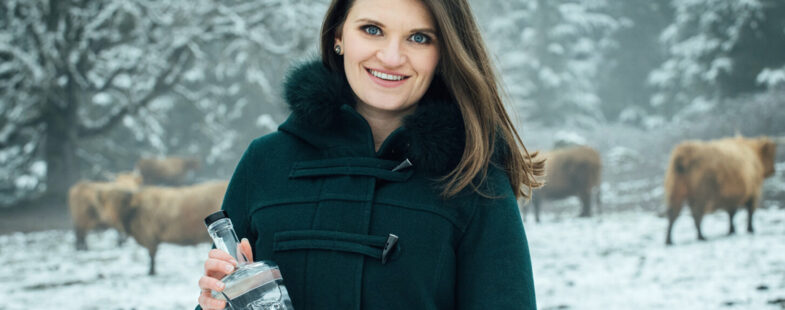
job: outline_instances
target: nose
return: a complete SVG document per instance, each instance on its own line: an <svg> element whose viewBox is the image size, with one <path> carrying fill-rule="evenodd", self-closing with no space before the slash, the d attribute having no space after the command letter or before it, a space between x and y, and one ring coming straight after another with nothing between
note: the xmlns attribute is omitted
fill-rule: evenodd
<svg viewBox="0 0 785 310"><path fill-rule="evenodd" d="M401 48L400 43L396 40L389 40L389 42L377 52L377 57L385 66L392 67L398 67L406 62L406 57Z"/></svg>

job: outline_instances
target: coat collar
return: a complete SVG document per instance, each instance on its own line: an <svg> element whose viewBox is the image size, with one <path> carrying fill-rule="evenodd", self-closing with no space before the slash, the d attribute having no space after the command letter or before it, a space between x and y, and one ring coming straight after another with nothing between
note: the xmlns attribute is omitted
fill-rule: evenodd
<svg viewBox="0 0 785 310"><path fill-rule="evenodd" d="M434 174L445 174L455 167L463 154L465 142L465 136L462 116L455 102L446 90L440 78L436 77L414 113L404 118L402 126L393 132L384 142L379 151L375 153L372 135L369 125L354 109L355 97L343 74L331 71L318 61L313 61L296 66L287 76L284 86L285 98L292 112L289 118L280 126L279 130L292 134L318 149L327 157L375 156L383 159L400 160L408 158L414 165L415 169Z"/></svg>

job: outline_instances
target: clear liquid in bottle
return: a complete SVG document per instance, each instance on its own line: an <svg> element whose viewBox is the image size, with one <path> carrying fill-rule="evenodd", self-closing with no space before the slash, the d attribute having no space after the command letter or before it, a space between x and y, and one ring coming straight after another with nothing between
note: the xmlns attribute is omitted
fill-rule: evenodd
<svg viewBox="0 0 785 310"><path fill-rule="evenodd" d="M227 309L238 310L288 310L293 309L289 295L283 283L283 279L277 265L269 261L249 262L239 249L240 243L237 237L230 219L225 211L221 210L210 215L205 219L208 231L216 247L230 254L238 263L236 270L221 280L225 285L223 292L212 291L213 298L227 300Z"/></svg>

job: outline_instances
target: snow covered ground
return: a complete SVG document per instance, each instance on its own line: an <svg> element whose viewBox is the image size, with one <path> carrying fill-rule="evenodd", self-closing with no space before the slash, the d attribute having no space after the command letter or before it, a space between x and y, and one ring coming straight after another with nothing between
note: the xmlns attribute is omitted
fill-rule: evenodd
<svg viewBox="0 0 785 310"><path fill-rule="evenodd" d="M757 209L754 218L755 235L746 233L747 212L739 212L734 219L737 235L727 236L728 220L726 213L715 213L704 217L702 229L707 242L697 242L694 225L689 212L683 212L674 225L673 237L674 245L669 247L664 245L667 220L650 213L624 212L587 219L544 217L542 224L525 223L532 255L538 304L543 309L785 309L785 210L777 208Z"/></svg>
<svg viewBox="0 0 785 310"><path fill-rule="evenodd" d="M667 220L650 213L625 211L588 219L556 214L544 214L542 223L535 224L531 216L525 224L532 253L538 302L540 309L785 309L785 209L770 207L756 211L754 236L746 233L746 212L736 216L737 235L727 237L727 214L716 213L705 218L703 227L707 242L697 242L689 212L684 212L674 227L674 246L667 247L663 244ZM74 237L71 231L45 231L25 234L19 233L0 236L0 287L4 297L0 299L0 310L32 309L193 309L198 295L197 282L209 245L189 246L162 245L158 254L158 276L147 276L148 253L131 239L119 248L116 244L116 233L110 231L88 235L89 252L76 252L73 245Z"/></svg>

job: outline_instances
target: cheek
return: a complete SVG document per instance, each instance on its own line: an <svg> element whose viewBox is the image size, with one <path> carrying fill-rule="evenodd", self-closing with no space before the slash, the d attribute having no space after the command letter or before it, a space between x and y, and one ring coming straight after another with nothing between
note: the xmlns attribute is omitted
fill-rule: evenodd
<svg viewBox="0 0 785 310"><path fill-rule="evenodd" d="M418 71L422 76L430 78L434 75L439 61L439 56L438 51L429 51L420 55L416 59L415 66L417 67Z"/></svg>
<svg viewBox="0 0 785 310"><path fill-rule="evenodd" d="M344 61L348 63L355 63L360 62L373 56L375 49L371 42L366 42L363 38L355 36L350 36L344 39Z"/></svg>

